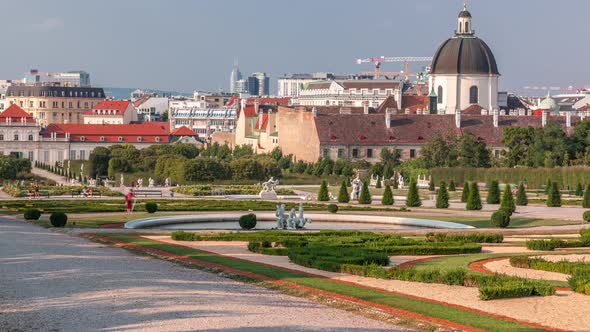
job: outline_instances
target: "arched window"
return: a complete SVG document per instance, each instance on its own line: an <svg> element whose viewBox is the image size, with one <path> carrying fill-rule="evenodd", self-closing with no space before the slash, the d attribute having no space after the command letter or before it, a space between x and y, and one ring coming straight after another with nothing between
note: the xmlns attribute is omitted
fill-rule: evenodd
<svg viewBox="0 0 590 332"><path fill-rule="evenodd" d="M478 97L478 87L476 86L472 86L470 89L470 104L476 104L479 102Z"/></svg>
<svg viewBox="0 0 590 332"><path fill-rule="evenodd" d="M465 22L465 28L464 32L467 33L469 32L469 22Z"/></svg>
<svg viewBox="0 0 590 332"><path fill-rule="evenodd" d="M443 87L441 86L438 87L437 96L437 102L439 103L443 103Z"/></svg>

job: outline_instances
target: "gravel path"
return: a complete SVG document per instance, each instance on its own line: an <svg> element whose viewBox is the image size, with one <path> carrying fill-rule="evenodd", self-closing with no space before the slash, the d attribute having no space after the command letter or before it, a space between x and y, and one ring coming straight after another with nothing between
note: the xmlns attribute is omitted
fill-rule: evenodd
<svg viewBox="0 0 590 332"><path fill-rule="evenodd" d="M191 331L196 330L229 331L392 331L395 326L262 288L237 282L212 274L179 266L175 264L129 253L122 249L106 247L78 237L43 229L22 222L0 219L0 331Z"/></svg>

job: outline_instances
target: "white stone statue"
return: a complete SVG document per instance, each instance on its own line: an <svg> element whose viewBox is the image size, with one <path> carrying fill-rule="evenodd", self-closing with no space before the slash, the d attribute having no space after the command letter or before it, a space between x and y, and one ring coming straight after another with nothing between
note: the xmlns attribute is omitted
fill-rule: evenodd
<svg viewBox="0 0 590 332"><path fill-rule="evenodd" d="M289 216L287 220L287 224L289 229L295 229L296 227L296 217L295 208L292 208L289 214Z"/></svg>
<svg viewBox="0 0 590 332"><path fill-rule="evenodd" d="M360 193L362 189L362 182L357 174L357 177L351 181L352 186L351 199L354 200L358 200L360 196Z"/></svg>
<svg viewBox="0 0 590 332"><path fill-rule="evenodd" d="M288 225L287 224L287 217L285 213L285 206L286 205L282 204L281 205L277 205L277 209L275 215L277 218L277 229L286 229Z"/></svg>
<svg viewBox="0 0 590 332"><path fill-rule="evenodd" d="M398 187L401 189L405 187L404 179L401 173L399 173L398 180Z"/></svg>
<svg viewBox="0 0 590 332"><path fill-rule="evenodd" d="M96 187L96 179L89 179L89 186L92 187Z"/></svg>
<svg viewBox="0 0 590 332"><path fill-rule="evenodd" d="M150 177L148 180L148 186L149 188L153 188L155 186L154 181L155 180Z"/></svg>
<svg viewBox="0 0 590 332"><path fill-rule="evenodd" d="M376 186L379 179L379 176L374 174L371 175L370 186L374 187Z"/></svg>
<svg viewBox="0 0 590 332"><path fill-rule="evenodd" d="M120 186L123 187L124 187L124 177L123 173L121 173L120 180Z"/></svg>
<svg viewBox="0 0 590 332"><path fill-rule="evenodd" d="M80 169L80 174L82 174L83 176L84 172L84 165L82 162Z"/></svg>
<svg viewBox="0 0 590 332"><path fill-rule="evenodd" d="M299 208L299 214L297 215L294 208L290 211L288 216L286 215L285 210L285 204L277 205L277 210L275 214L277 218L277 229L284 229L282 230L291 229L303 229L307 223L311 223L311 218L305 218L304 215L303 203L300 203Z"/></svg>
<svg viewBox="0 0 590 332"><path fill-rule="evenodd" d="M165 180L165 187L170 187L170 180L171 179L167 178Z"/></svg>
<svg viewBox="0 0 590 332"><path fill-rule="evenodd" d="M137 180L138 187L143 187L143 178L141 178Z"/></svg>
<svg viewBox="0 0 590 332"><path fill-rule="evenodd" d="M262 184L263 188L261 192L259 193L259 197L262 199L275 200L278 198L275 190L277 185L278 185L279 181L274 179L274 177L271 177L270 179Z"/></svg>

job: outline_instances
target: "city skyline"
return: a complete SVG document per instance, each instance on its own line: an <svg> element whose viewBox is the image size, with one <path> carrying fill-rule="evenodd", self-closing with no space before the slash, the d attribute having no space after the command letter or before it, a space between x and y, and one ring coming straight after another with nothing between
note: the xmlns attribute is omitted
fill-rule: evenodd
<svg viewBox="0 0 590 332"><path fill-rule="evenodd" d="M28 11L28 20L21 20L17 16L7 17L0 24L5 30L16 29L19 33L6 35L7 50L0 65L1 79L19 79L32 67L47 71L85 70L93 75L93 85L116 87L136 87L184 91L198 90L229 91L228 76L235 58L239 58L241 71L246 75L263 70L271 77L271 93L276 92L276 79L284 74L323 71L338 73L352 73L372 70L370 65L356 65L355 58L374 56L432 56L442 41L453 34L456 16L462 5L462 1L372 1L364 6L349 1L299 2L295 4L257 0L244 3L236 1L208 2L177 1L174 6L161 0L87 3L66 0L49 3L34 0L24 3L5 4L6 11ZM501 89L513 91L526 86L576 86L590 83L585 79L590 73L583 60L588 48L578 41L577 34L589 28L582 15L590 4L580 0L570 0L567 7L548 0L524 0L516 3L505 0L492 2L468 1L477 35L485 39L494 49L501 75ZM384 71L399 71L401 66L385 64ZM237 35L236 31L250 32Z"/></svg>

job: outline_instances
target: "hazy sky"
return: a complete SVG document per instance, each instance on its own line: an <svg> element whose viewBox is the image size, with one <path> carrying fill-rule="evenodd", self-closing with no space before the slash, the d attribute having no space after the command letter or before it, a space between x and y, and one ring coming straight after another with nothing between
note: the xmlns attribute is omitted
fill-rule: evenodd
<svg viewBox="0 0 590 332"><path fill-rule="evenodd" d="M272 76L272 89L276 91L276 78L286 73L325 71L347 73L371 70L371 66L360 66L355 63L355 58L374 56L432 56L438 47L455 29L457 15L462 6L462 0L131 0L20 0L16 1L0 0L3 16L0 27L3 32L3 51L0 60L0 79L21 78L30 67L45 71L85 70L91 72L93 84L116 87L137 87L187 91L228 89L230 73L234 58L238 58L243 75L263 70ZM590 29L590 0L470 0L469 5L476 34L487 42L495 53L502 76L502 89L512 90L531 85L565 86L590 84L590 45L587 40ZM402 66L385 64L383 71L398 71Z"/></svg>

